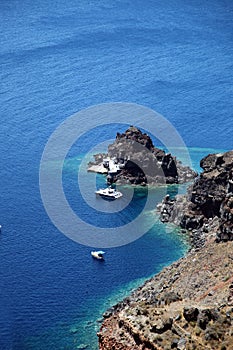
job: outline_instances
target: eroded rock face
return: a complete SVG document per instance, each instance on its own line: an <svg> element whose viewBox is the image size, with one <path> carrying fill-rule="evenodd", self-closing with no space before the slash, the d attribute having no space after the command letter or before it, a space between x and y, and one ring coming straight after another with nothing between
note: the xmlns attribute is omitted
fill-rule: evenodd
<svg viewBox="0 0 233 350"><path fill-rule="evenodd" d="M165 184L182 183L190 181L197 176L197 173L188 167L183 165L173 156L158 148L154 147L153 143L150 137L135 127L132 126L122 134L118 133L117 134L115 142L108 147L108 156L116 161L116 163L120 166L120 170L114 174L110 174L108 180L109 184L117 182L118 184L123 183L140 185L153 184ZM95 163L89 163L89 166L98 164L103 161L103 156L101 159L101 155L95 155Z"/></svg>
<svg viewBox="0 0 233 350"><path fill-rule="evenodd" d="M160 217L162 222L173 222L179 225L183 228L192 231L191 235L192 239L192 243L197 249L204 245L207 240L213 237L218 241L224 241L233 240L233 150L222 154L212 154L202 159L201 164L203 171L193 184L189 189L187 195L183 196L178 196L172 200L168 197L165 198L162 204L159 208L160 212Z"/></svg>
<svg viewBox="0 0 233 350"><path fill-rule="evenodd" d="M98 334L100 350L113 349L132 349L136 350L151 349L161 349L212 350L233 349L232 337L233 333L233 242L228 242L217 244L213 242L199 251L190 253L184 258L166 268L130 295L127 299L110 310L104 321Z"/></svg>
<svg viewBox="0 0 233 350"><path fill-rule="evenodd" d="M155 147L150 137L135 127L132 126L122 134L118 133L115 142L108 147L108 153L111 158L115 158L125 163L124 169L114 177L114 181L128 182L136 184L143 184L147 183L151 184L176 183L183 183L189 181L198 175L190 168L182 165L176 158L160 149Z"/></svg>

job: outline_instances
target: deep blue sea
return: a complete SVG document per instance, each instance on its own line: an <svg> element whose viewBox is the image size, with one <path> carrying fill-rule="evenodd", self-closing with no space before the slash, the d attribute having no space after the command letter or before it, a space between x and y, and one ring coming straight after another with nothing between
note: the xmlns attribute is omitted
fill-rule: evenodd
<svg viewBox="0 0 233 350"><path fill-rule="evenodd" d="M188 241L177 229L160 224L153 210L146 212L144 220L152 222L152 228L138 240L123 246L106 249L106 259L103 263L93 260L90 255L91 247L79 244L69 239L54 226L44 208L41 198L39 184L39 171L42 154L49 137L60 124L73 114L93 105L111 102L133 102L155 110L172 123L188 147L194 168L199 170L199 160L210 152L232 149L233 118L233 2L229 0L181 0L145 1L101 0L97 1L77 0L62 1L2 0L0 4L0 59L1 177L0 196L1 200L0 221L2 228L0 235L0 350L97 349L96 333L102 312L163 267L184 255L188 248ZM86 152L101 140L114 138L117 130L124 131L123 126L109 125L98 130L98 137L93 137L93 132L87 133L80 143L68 154L63 166L64 189L68 200L79 215L101 225L98 212L85 205L77 205L80 194L77 189L77 170ZM130 220L142 210L145 197L145 190L137 189L131 203L119 216L113 216L117 225ZM156 204L161 198L161 189L154 189L153 195ZM176 185L165 189L173 195L178 191ZM105 181L102 176L97 176L97 185L103 185ZM82 174L87 186L91 175ZM52 164L48 164L48 173L55 170Z"/></svg>

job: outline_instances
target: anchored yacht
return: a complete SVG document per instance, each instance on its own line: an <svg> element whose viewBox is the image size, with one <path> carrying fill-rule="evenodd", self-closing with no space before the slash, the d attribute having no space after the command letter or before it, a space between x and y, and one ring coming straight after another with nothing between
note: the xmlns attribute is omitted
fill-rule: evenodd
<svg viewBox="0 0 233 350"><path fill-rule="evenodd" d="M121 197L122 197L122 193L121 192L111 188L112 187L109 187L105 189L100 189L95 192L96 194L97 195L98 195L104 198L104 199L113 200L117 199Z"/></svg>

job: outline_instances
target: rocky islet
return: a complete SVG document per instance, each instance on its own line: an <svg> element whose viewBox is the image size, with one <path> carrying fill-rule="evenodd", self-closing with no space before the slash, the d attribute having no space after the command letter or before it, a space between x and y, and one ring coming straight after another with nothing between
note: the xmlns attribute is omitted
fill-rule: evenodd
<svg viewBox="0 0 233 350"><path fill-rule="evenodd" d="M89 171L94 171L102 173L108 173L107 180L109 184L115 183L120 184L147 185L170 184L189 182L197 176L197 173L189 167L184 165L172 155L159 148L155 147L150 136L133 126L131 126L123 133L117 133L114 143L109 145L107 154L99 154L95 155L95 161L89 163ZM108 157L113 160L118 167L118 171L113 172L109 171L108 166L104 166L104 159Z"/></svg>

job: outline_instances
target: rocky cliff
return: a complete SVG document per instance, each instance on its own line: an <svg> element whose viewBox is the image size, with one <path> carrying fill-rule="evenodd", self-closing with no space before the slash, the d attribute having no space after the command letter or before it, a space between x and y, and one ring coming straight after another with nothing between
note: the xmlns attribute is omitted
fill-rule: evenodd
<svg viewBox="0 0 233 350"><path fill-rule="evenodd" d="M195 180L193 185L189 187L188 192L185 196L178 196L172 199L167 196L159 207L161 222L173 222L185 229L191 231L192 241L193 245L197 247L204 245L212 236L218 241L224 241L233 240L233 150L222 154L211 154L201 160L201 166L203 170L199 177Z"/></svg>
<svg viewBox="0 0 233 350"><path fill-rule="evenodd" d="M200 251L191 253L186 257L166 268L160 273L146 283L121 303L117 305L106 313L104 322L98 334L100 350L116 350L183 349L189 350L194 349L201 350L214 349L233 350L233 242L226 242L221 244L211 243Z"/></svg>
<svg viewBox="0 0 233 350"><path fill-rule="evenodd" d="M173 264L151 279L120 303L115 306L104 315L104 320L98 334L100 350L162 350L174 349L185 350L233 350L233 234L232 230L233 218L233 184L232 180L233 168L233 151L222 154L210 155L201 160L203 172L188 191L187 195L171 199L167 196L160 207L161 220L173 222L188 230L192 238L193 249L188 253L186 257Z"/></svg>
<svg viewBox="0 0 233 350"><path fill-rule="evenodd" d="M190 181L197 176L197 173L188 167L183 165L174 157L170 154L154 146L150 137L135 127L132 126L122 134L117 133L115 142L108 147L108 156L115 161L115 163L119 165L120 170L114 174L109 174L109 183L126 183L146 185L147 184L162 184L166 183L170 184L177 183L182 183ZM103 160L100 154L95 157L95 163L91 163L92 169L93 170L93 164L98 167Z"/></svg>

